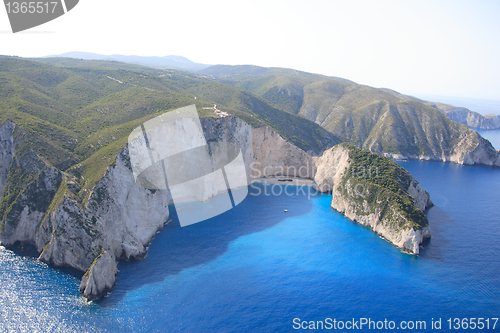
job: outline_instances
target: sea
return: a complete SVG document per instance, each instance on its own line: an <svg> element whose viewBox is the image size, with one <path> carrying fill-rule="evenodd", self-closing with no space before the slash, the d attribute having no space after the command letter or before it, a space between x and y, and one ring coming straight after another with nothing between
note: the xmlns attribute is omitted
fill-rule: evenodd
<svg viewBox="0 0 500 333"><path fill-rule="evenodd" d="M331 208L331 195L315 193L311 188L287 185L253 184L246 199L235 208L211 219L182 228L176 220L175 207L170 207L173 220L156 236L145 259L120 263L116 286L108 297L87 304L78 292L79 280L77 276L49 267L26 254L0 248L0 332L288 332L305 331L455 332L464 331L500 332L500 180L500 170L484 167L461 166L448 163L410 161L398 163L409 171L429 193L435 205L426 212L432 229L432 238L416 256L403 253L368 229L350 221Z"/></svg>
<svg viewBox="0 0 500 333"><path fill-rule="evenodd" d="M483 137L488 140L489 140L492 145L496 150L500 150L500 129L492 130L485 130L481 129L473 128L475 130Z"/></svg>

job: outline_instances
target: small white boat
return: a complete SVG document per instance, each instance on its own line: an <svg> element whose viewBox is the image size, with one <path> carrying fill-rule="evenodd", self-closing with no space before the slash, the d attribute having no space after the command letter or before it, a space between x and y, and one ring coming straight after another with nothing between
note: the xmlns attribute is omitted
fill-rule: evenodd
<svg viewBox="0 0 500 333"><path fill-rule="evenodd" d="M288 212L288 210L286 209L284 209L284 212Z"/></svg>

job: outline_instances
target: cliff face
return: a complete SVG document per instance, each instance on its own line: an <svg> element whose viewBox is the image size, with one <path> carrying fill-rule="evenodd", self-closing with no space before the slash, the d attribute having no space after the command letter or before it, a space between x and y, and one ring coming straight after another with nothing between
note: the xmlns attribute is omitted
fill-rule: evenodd
<svg viewBox="0 0 500 333"><path fill-rule="evenodd" d="M353 221L370 228L403 251L414 254L418 254L420 245L424 238L430 238L431 234L429 225L424 213L425 209L432 205L428 194L411 175L392 161L388 161L381 156L366 152L345 144L340 144L325 152L322 157L316 159L318 171L314 179L320 190L332 192L332 207ZM387 170L398 175L397 180L387 185Z"/></svg>
<svg viewBox="0 0 500 333"><path fill-rule="evenodd" d="M468 132L460 134L452 148L444 140L439 144L445 146L441 151L430 154L421 154L423 155L409 154L383 153L384 156L398 160L404 160L408 159L413 160L452 162L462 165L482 165L500 167L500 153L493 148L490 142L485 139L476 132L472 130L468 130Z"/></svg>
<svg viewBox="0 0 500 333"><path fill-rule="evenodd" d="M105 249L110 252L117 258L122 258L126 259L140 257L146 255L146 247L159 229L168 221L168 206L171 201L169 193L165 190L152 191L139 187L135 182L129 164L128 148L124 148L119 154L114 165L108 169L104 177L95 186L86 208L87 215L101 236Z"/></svg>
<svg viewBox="0 0 500 333"><path fill-rule="evenodd" d="M484 116L478 113L462 107L456 107L449 104L430 102L425 103L445 113L449 119L459 123L464 124L470 127L482 129L492 130L500 128L500 116L491 114Z"/></svg>
<svg viewBox="0 0 500 333"><path fill-rule="evenodd" d="M72 246L65 237L64 233L49 243L47 249L41 254L40 259L60 266L65 264L86 272L81 284L80 289L84 296L90 300L101 296L112 288L115 282L116 269L116 261L121 259L140 258L146 255L147 251L146 247L168 220L169 213L168 206L171 202L170 194L165 190L152 191L139 187L135 182L129 164L128 148L124 148L119 154L116 159L115 165L109 167L105 175L96 185L85 207L79 206L70 200L66 200L58 209L62 210L74 208L79 215L71 225L83 222L81 234L81 239L88 240L84 246ZM64 250L69 251L73 256L82 248L88 250L80 267L75 267L72 262L54 262L54 258L58 258Z"/></svg>
<svg viewBox="0 0 500 333"><path fill-rule="evenodd" d="M30 175L36 174L24 189L20 192L7 209L3 210L3 221L0 239L2 245L11 246L17 243L34 245L40 255L40 260L59 267L70 267L86 273L80 289L85 297L90 300L100 297L113 286L116 273L116 259L142 258L146 253L146 247L167 221L170 196L165 190L152 192L136 185L129 164L128 149L124 148L117 157L114 165L109 167L105 175L96 185L86 204L79 203L68 189L68 177L60 171L45 164L38 155L31 151L20 155L14 149L8 177L14 177L19 174L26 178ZM0 161L2 168L6 167L9 158L4 158ZM8 194L4 191L2 201L4 203ZM100 255L103 250L105 255Z"/></svg>
<svg viewBox="0 0 500 333"><path fill-rule="evenodd" d="M471 127L490 130L499 129L500 127L500 116L493 115L489 116L483 116L476 112L471 111L465 108L460 108L447 112L448 118L454 121L464 124Z"/></svg>
<svg viewBox="0 0 500 333"><path fill-rule="evenodd" d="M80 291L83 295L85 297L90 300L97 298L112 290L116 281L116 275L118 271L117 266L116 258L109 252L103 249L99 256L94 261L81 280Z"/></svg>
<svg viewBox="0 0 500 333"><path fill-rule="evenodd" d="M500 116L483 116L465 109L439 103L428 102L387 89L381 89L357 84L348 80L283 69L257 67L253 66L213 66L203 72L225 83L232 84L251 91L285 110L314 122L341 139L363 149L400 159L427 160L469 164L496 165L497 153L493 147L478 142L476 132L463 125L492 129L500 125ZM463 141L469 143L464 146Z"/></svg>
<svg viewBox="0 0 500 333"><path fill-rule="evenodd" d="M292 176L312 179L315 171L315 164L312 157L301 149L291 144L285 140L275 131L268 127L253 128L240 119L233 117L227 117L218 119L201 119L202 124L205 136L208 142L232 142L237 144L241 149L246 167L249 180L263 177L284 176ZM213 196L218 193L212 193Z"/></svg>
<svg viewBox="0 0 500 333"><path fill-rule="evenodd" d="M474 133L468 136L464 135L458 145L452 152L450 159L453 162L465 165L473 165L477 164L491 166L500 166L498 162L500 155L492 146L490 142L483 138L475 130Z"/></svg>
<svg viewBox="0 0 500 333"><path fill-rule="evenodd" d="M252 173L252 177L256 178L274 176L288 176L313 179L316 167L312 157L302 150L287 142L277 133L269 127L253 128L253 162L250 166Z"/></svg>
<svg viewBox="0 0 500 333"><path fill-rule="evenodd" d="M48 164L27 146L21 135L15 136L14 130L16 126L11 122L7 122L0 127L0 141L3 149L0 154L0 181L2 185L3 193L0 209L1 222L0 227L0 242L6 246L11 246L19 242L36 246L40 252L40 246L37 242L39 226L51 202L61 183L62 173ZM22 134L22 129L17 131Z"/></svg>
<svg viewBox="0 0 500 333"><path fill-rule="evenodd" d="M83 202L73 193L71 176L53 167L25 145L22 140L16 140L16 127L10 122L0 127L0 182L4 188L0 209L2 220L0 239L1 245L10 246L17 242L34 245L40 254L38 259L56 266L71 267L86 273L82 279L80 289L84 297L91 300L102 296L112 288L115 282L118 260L143 257L147 252L147 246L168 220L168 205L172 203L171 194L166 190L149 190L136 185L131 168L128 146L121 150L115 161L93 188L88 200ZM357 187L348 181L345 193L338 192L339 184L345 183L347 171L351 166L353 160L345 146L339 146L327 151L320 157L313 157L283 139L279 134L267 127L253 128L238 118L228 117L219 119L201 119L207 142L234 142L240 146L249 179L274 176L296 176L315 180L321 190L334 192L332 206L353 220L368 226L404 250L413 253L418 253L418 246L422 238L429 235L428 228L399 228L388 223L405 221L404 216L388 221L375 205L363 204L363 213L353 194ZM415 198L415 204L422 210L429 205L428 194L413 180L406 187L407 192ZM204 190L201 200L205 200L219 193L221 189L211 186ZM403 213L393 208L395 215ZM388 200L387 196L379 200Z"/></svg>

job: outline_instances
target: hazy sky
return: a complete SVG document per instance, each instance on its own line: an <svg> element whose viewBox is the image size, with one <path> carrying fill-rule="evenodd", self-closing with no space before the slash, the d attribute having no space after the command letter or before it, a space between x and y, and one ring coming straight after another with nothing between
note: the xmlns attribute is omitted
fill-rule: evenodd
<svg viewBox="0 0 500 333"><path fill-rule="evenodd" d="M283 67L342 77L367 85L390 88L404 93L455 96L500 100L500 1L421 1L351 1L277 0L227 1L205 0L200 1L178 0L80 0L79 4L66 15L51 22L24 32L12 34L5 9L0 9L0 54L24 56L42 56L72 51L149 56L182 55L196 62L214 64L248 64Z"/></svg>

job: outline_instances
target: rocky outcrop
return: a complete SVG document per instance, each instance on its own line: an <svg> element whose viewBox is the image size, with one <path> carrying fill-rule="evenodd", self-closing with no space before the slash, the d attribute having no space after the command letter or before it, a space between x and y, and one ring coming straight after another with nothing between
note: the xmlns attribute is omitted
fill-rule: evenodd
<svg viewBox="0 0 500 333"><path fill-rule="evenodd" d="M492 115L482 116L481 114L469 110L464 108L460 108L447 113L448 118L455 121L466 125L470 127L482 129L492 130L500 128L500 116L496 115Z"/></svg>
<svg viewBox="0 0 500 333"><path fill-rule="evenodd" d="M62 233L52 232L52 238L40 256L40 259L58 266L69 266L87 273L82 280L80 289L85 297L90 300L103 296L113 288L117 271L116 261L121 259L140 258L146 255L148 245L160 229L167 223L169 214L168 206L171 202L169 193L165 190L152 191L139 187L135 182L129 164L128 148L126 146L118 155L113 166L109 167L105 175L95 186L86 206L82 207L66 197L58 209L50 214L52 220L57 221L56 225L62 229Z"/></svg>
<svg viewBox="0 0 500 333"><path fill-rule="evenodd" d="M317 170L314 179L318 189L322 192L332 192L341 182L345 172L350 165L349 155L349 151L347 147L339 145L329 150L325 151L321 157L315 158L315 162Z"/></svg>
<svg viewBox="0 0 500 333"><path fill-rule="evenodd" d="M450 157L450 161L460 164L467 165L475 165L500 166L500 164L498 164L499 152L494 149L489 141L485 139L476 132L472 133L474 134L468 136L462 135L461 139L455 149L453 149Z"/></svg>
<svg viewBox="0 0 500 333"><path fill-rule="evenodd" d="M85 298L89 300L93 300L100 297L105 293L109 292L114 286L116 282L115 278L118 271L115 257L106 250L102 250L99 256L94 261L81 280L80 291Z"/></svg>
<svg viewBox="0 0 500 333"><path fill-rule="evenodd" d="M473 128L484 129L489 130L500 129L500 116L491 114L484 116L476 112L470 110L466 108L456 107L446 104L436 103L432 105L432 106L446 113L447 117L452 120L456 122L461 123Z"/></svg>
<svg viewBox="0 0 500 333"><path fill-rule="evenodd" d="M61 182L62 177L61 173L56 169L48 167L41 171L37 179L30 183L19 196L15 202L9 207L5 213L3 221L4 226L0 240L6 246L11 246L18 242L36 245L35 240L39 225L55 194Z"/></svg>
<svg viewBox="0 0 500 333"><path fill-rule="evenodd" d="M424 211L429 208L433 206L433 204L428 193L426 192L416 180L412 178L412 179L409 186L406 191L408 192L408 193L414 200L415 205L422 211Z"/></svg>
<svg viewBox="0 0 500 333"><path fill-rule="evenodd" d="M336 195L332 201L332 208L345 215L345 217L359 224L369 228L388 241L403 251L412 254L419 254L420 246L425 238L431 238L431 230L428 224L421 229L413 227L405 227L406 221L409 219L396 208L390 205L377 208L372 207L367 201L363 201L361 211L359 208L360 204L348 198L359 194L353 191L353 187L347 186L345 194L347 196ZM386 205L382 200L376 203ZM384 212L384 208L389 210Z"/></svg>
<svg viewBox="0 0 500 333"><path fill-rule="evenodd" d="M143 257L146 253L146 247L169 219L168 206L171 202L169 193L165 190L151 191L138 186L135 182L129 164L128 148L126 147L119 153L113 166L109 167L105 175L95 186L86 207L86 213L101 236L104 248L112 253L116 258L125 259Z"/></svg>
<svg viewBox="0 0 500 333"><path fill-rule="evenodd" d="M394 163L384 160L378 155L365 152L363 156L365 162L370 161L369 165L359 164L353 165L357 157L352 153L360 151L352 145L340 144L325 152L322 157L316 159L317 171L314 180L322 192L332 191L332 207L353 221L370 228L403 251L414 254L418 254L420 245L425 238L430 238L431 234L430 228L424 212L432 203L428 194L409 173ZM400 174L396 185L400 188L396 193L393 186L389 188L384 186L386 177L379 168L387 169L387 165Z"/></svg>
<svg viewBox="0 0 500 333"><path fill-rule="evenodd" d="M411 160L434 161L450 162L462 165L482 165L487 166L500 167L500 152L495 150L489 141L485 139L475 131L471 130L463 133L457 138L456 143L451 149L447 146L447 152L443 152L440 154L424 154L420 155L410 154L379 153L387 157L397 160ZM442 144L446 145L444 141Z"/></svg>
<svg viewBox="0 0 500 333"><path fill-rule="evenodd" d="M39 226L57 191L62 181L62 173L49 165L29 148L23 147L24 142L16 142L21 148L16 152L13 144L11 148L12 158L4 158L0 163L2 169L9 169L8 175L5 179L4 191L0 207L1 224L0 231L0 242L5 246L11 246L17 243L29 244L37 247L37 240ZM14 143L13 132L11 132L11 137L7 140Z"/></svg>
<svg viewBox="0 0 500 333"><path fill-rule="evenodd" d="M37 248L43 247L39 258L40 260L58 267L70 267L80 271L85 272L99 253L101 244L100 234L92 223L89 217L78 203L64 195L61 202L54 211L50 212L38 228L38 232L36 238Z"/></svg>

